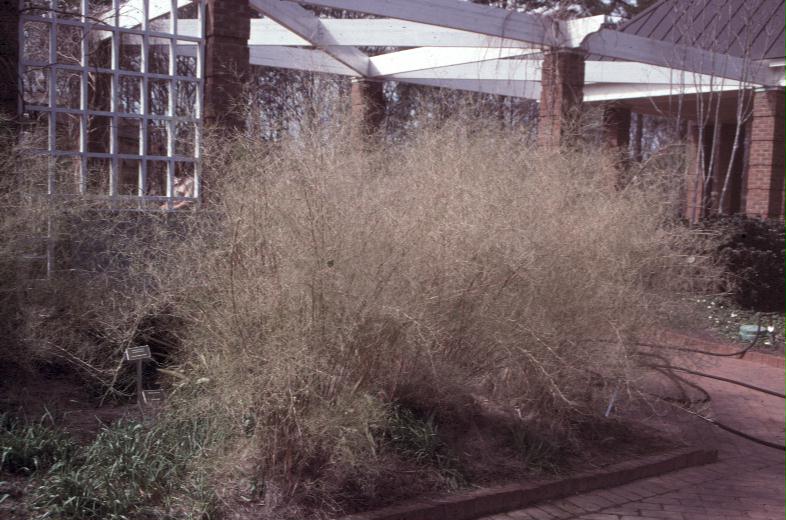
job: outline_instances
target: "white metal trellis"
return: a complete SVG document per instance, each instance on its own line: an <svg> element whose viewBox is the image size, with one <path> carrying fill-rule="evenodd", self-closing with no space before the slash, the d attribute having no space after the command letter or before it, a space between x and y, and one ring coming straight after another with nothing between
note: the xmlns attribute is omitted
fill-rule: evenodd
<svg viewBox="0 0 786 520"><path fill-rule="evenodd" d="M199 196L204 47L203 26L206 1L176 0L22 0L19 32L20 44L19 76L22 82L19 111L29 116L46 121L46 139L32 151L49 158L45 190L46 195L92 195L110 201L110 206L143 209L153 207L173 208L179 202L196 201ZM190 9L188 32L180 31L178 13L181 8ZM189 190L177 190L176 178L189 186Z"/></svg>

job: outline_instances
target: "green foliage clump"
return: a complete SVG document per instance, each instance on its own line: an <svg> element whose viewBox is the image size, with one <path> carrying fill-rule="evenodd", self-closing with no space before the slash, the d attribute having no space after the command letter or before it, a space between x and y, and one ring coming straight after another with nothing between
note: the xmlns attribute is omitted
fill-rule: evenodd
<svg viewBox="0 0 786 520"><path fill-rule="evenodd" d="M79 447L68 435L40 422L28 423L2 415L0 419L0 470L14 474L31 475L35 477L30 503L38 518L89 519L174 518L176 510L179 518L210 518L214 511L214 497L199 470L198 459L209 447L211 429L205 421L169 420L148 428L137 422L125 421L103 429L92 443Z"/></svg>
<svg viewBox="0 0 786 520"><path fill-rule="evenodd" d="M422 417L404 406L392 405L389 414L389 422L382 435L383 441L404 458L418 463L435 467L444 478L455 487L466 481L461 472L458 459L450 451L449 447L441 436L433 412L426 417Z"/></svg>
<svg viewBox="0 0 786 520"><path fill-rule="evenodd" d="M40 422L29 423L14 418L7 414L0 414L0 472L5 472L13 474L30 475L45 470L54 464L70 459L75 451L75 445L68 436L45 423L49 416L45 416Z"/></svg>

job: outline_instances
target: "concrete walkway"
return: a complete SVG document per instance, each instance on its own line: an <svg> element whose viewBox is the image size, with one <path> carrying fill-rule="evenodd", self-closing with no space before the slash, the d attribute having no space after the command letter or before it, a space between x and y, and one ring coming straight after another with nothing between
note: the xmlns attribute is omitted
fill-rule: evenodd
<svg viewBox="0 0 786 520"><path fill-rule="evenodd" d="M784 520L784 452L756 444L721 430L681 412L674 412L659 420L660 425L680 435L693 445L701 447L715 447L719 449L719 463L679 471L659 477L642 480L623 486L572 497L505 514L486 517L482 520L540 520L563 519L592 520L727 520L735 519ZM711 407L705 413L734 428L782 445L784 441L784 400L779 398L726 383L705 378L691 377L712 395ZM749 361L727 358L701 359L700 371L743 381L783 393L784 389L784 370Z"/></svg>

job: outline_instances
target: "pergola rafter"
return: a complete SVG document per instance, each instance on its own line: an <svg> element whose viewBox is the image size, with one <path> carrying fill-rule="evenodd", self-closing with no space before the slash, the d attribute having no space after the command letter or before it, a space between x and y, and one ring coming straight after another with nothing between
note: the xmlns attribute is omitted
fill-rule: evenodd
<svg viewBox="0 0 786 520"><path fill-rule="evenodd" d="M323 51L315 49L308 49L296 47L280 46L251 46L250 51L250 64L260 66L333 74L352 77L357 76L357 71L347 66Z"/></svg>
<svg viewBox="0 0 786 520"><path fill-rule="evenodd" d="M498 38L476 33L390 18L370 19L347 19L319 18L322 30L331 35L336 45L362 47L471 47L494 48L528 48L532 45L522 41L504 38ZM250 20L250 34L249 45L266 46L290 46L315 47L312 42L299 36L282 25L269 18L256 18ZM201 28L194 19L180 19L179 34L194 36L200 35ZM158 27L169 31L168 20L157 20L151 23L151 27Z"/></svg>
<svg viewBox="0 0 786 520"><path fill-rule="evenodd" d="M741 58L682 45L627 34L603 28L605 17L591 17L577 20L559 21L547 16L523 13L452 0L432 0L425 2L414 0L298 0L298 3L346 10L439 26L525 42L543 48L569 49L621 60L643 63L704 74L759 85L777 86L782 75L775 74L764 64Z"/></svg>
<svg viewBox="0 0 786 520"><path fill-rule="evenodd" d="M442 27L467 31L490 36L518 40L544 46L559 46L564 39L559 36L559 24L550 17L528 14L453 0L431 0L424 2L416 0L308 0L299 3L358 12L365 14L422 23Z"/></svg>
<svg viewBox="0 0 786 520"><path fill-rule="evenodd" d="M585 83L630 84L635 91L635 85L672 84L680 89L723 90L748 86L776 86L783 83L783 68L772 68L770 64L628 34L604 28L606 17L599 16L563 21L543 15L516 12L454 0L326 0L250 0L250 5L266 18L252 19L249 42L250 64L376 79L428 84L465 90L476 84L480 93L508 91L534 93L532 88L500 88L505 83L540 81L540 60L534 55L540 51L563 49L611 58L616 61L587 61ZM337 19L319 17L299 4L346 10L384 18ZM184 36L200 36L201 28L194 20L180 19L176 28L166 27ZM181 7L187 0L154 0L148 8L152 15L163 16L173 4ZM370 58L357 47L401 48ZM133 0L123 5L121 12L133 13L140 0ZM167 26L168 20L153 20L151 29ZM129 24L135 17L125 13L123 20Z"/></svg>
<svg viewBox="0 0 786 520"><path fill-rule="evenodd" d="M358 76L366 76L369 72L370 61L368 56L355 47L339 45L330 32L315 14L292 2L282 2L278 0L250 0L251 6L255 9L309 42L356 72Z"/></svg>
<svg viewBox="0 0 786 520"><path fill-rule="evenodd" d="M407 73L413 73L433 71L456 65L489 63L487 62L501 63L504 59L529 55L540 52L540 49L483 48L473 47L441 48L437 47L421 47L417 48L384 54L371 58L370 77L405 78ZM465 79L476 79L470 74Z"/></svg>

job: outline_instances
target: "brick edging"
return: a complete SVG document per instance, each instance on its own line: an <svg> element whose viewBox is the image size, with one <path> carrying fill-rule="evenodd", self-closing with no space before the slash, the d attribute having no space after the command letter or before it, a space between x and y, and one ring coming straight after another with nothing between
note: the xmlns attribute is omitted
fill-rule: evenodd
<svg viewBox="0 0 786 520"><path fill-rule="evenodd" d="M600 470L584 472L562 480L528 482L472 491L438 498L417 500L374 511L346 516L340 520L473 520L483 516L503 513L526 507L544 501L557 499L594 490L619 486L636 480L657 476L680 469L717 462L718 450L684 448L661 454L622 463Z"/></svg>

